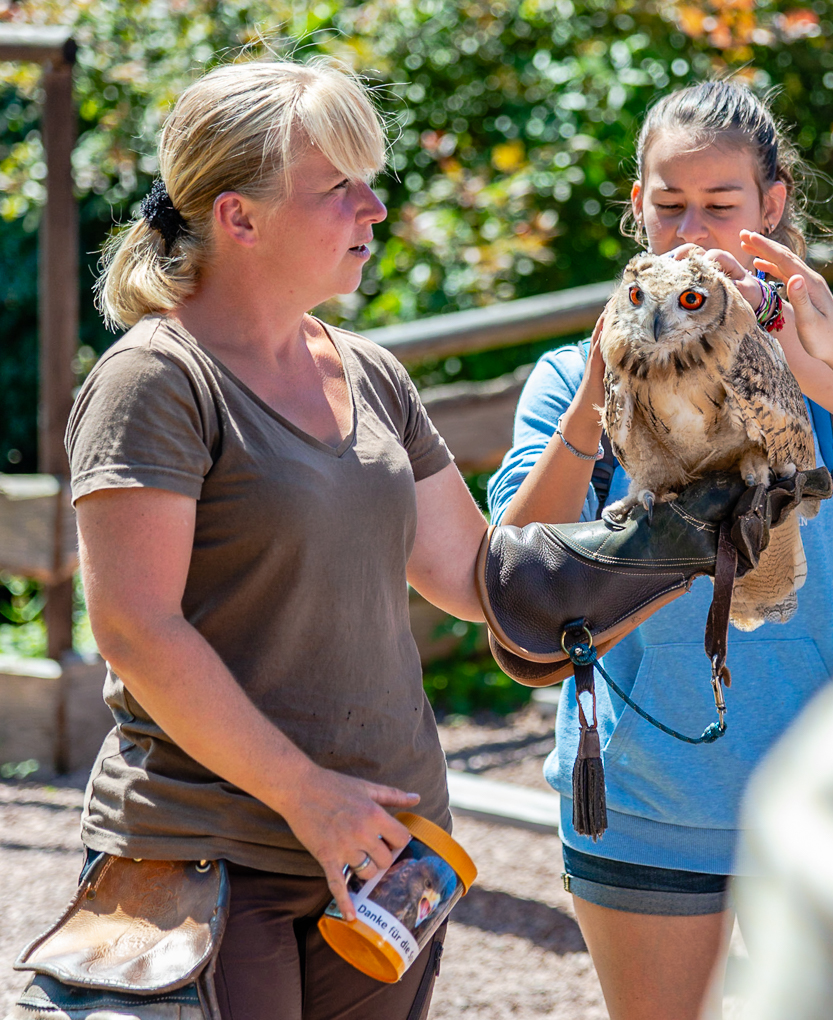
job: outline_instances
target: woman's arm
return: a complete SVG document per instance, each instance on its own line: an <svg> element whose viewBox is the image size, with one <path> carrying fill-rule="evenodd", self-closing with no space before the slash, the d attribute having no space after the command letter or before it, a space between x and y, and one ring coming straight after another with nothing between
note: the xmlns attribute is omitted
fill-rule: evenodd
<svg viewBox="0 0 833 1020"><path fill-rule="evenodd" d="M343 775L317 766L255 707L212 648L184 618L181 606L193 544L196 501L158 488L104 489L79 499L77 506L82 569L92 629L100 650L135 699L176 744L205 767L254 796L284 817L296 836L321 865L344 916L354 916L342 873L345 864L358 864L368 852L379 869L391 864L390 848L405 846L409 832L382 807L411 808L418 796ZM373 877L372 866L362 877Z"/></svg>
<svg viewBox="0 0 833 1020"><path fill-rule="evenodd" d="M821 369L820 362L828 369L833 370L833 296L824 278L810 268L796 255L786 247L757 233L741 230L741 242L743 249L755 255L755 265L771 275L785 281L787 293L793 312L798 337L808 360L815 366L817 371ZM830 392L826 401L807 394L831 411Z"/></svg>
<svg viewBox="0 0 833 1020"><path fill-rule="evenodd" d="M581 459L571 452L558 435L553 435L540 457L520 486L501 518L501 523L520 526L536 521L551 523L565 523L579 520L596 461ZM604 404L604 364L599 348L599 341L603 320L599 319L594 330L584 375L577 393L561 418L562 435L575 449L586 454L596 454L602 434L599 408Z"/></svg>
<svg viewBox="0 0 833 1020"><path fill-rule="evenodd" d="M438 472L416 483L417 505L417 529L413 548L408 564L408 581L427 600L460 619L481 622L483 616L474 586L474 565L480 545L487 528L485 519L477 506L455 464L450 464Z"/></svg>
<svg viewBox="0 0 833 1020"><path fill-rule="evenodd" d="M487 525L470 494L456 466L452 464L416 484L418 519L415 543L408 565L408 581L429 601L461 619L481 621L483 617L474 587L474 563ZM568 450L558 436L553 436L529 474L513 497L501 519L502 524L522 525L537 520L555 523L579 520L595 462L581 460ZM604 366L598 346L602 323L601 319L594 330L586 369L578 392L561 419L563 431L571 445L595 453L602 437L597 407L604 400L603 379Z"/></svg>
<svg viewBox="0 0 833 1020"><path fill-rule="evenodd" d="M534 521L565 523L579 520L586 500L595 461L581 459L570 451L558 435L553 434L511 499L500 519L500 523L522 526ZM604 319L599 319L593 331L588 358L579 388L561 416L562 435L575 449L586 454L596 454L602 433L599 408L604 404L604 363L598 345ZM552 421L546 425L554 429L556 422Z"/></svg>

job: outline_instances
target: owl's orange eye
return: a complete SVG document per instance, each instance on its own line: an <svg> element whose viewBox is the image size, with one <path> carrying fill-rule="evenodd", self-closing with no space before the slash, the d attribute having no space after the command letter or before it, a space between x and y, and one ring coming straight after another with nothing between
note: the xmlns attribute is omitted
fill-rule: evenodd
<svg viewBox="0 0 833 1020"><path fill-rule="evenodd" d="M705 295L693 290L688 290L680 294L679 303L682 308L688 310L696 310L700 308L705 301Z"/></svg>
<svg viewBox="0 0 833 1020"><path fill-rule="evenodd" d="M629 299L634 306L639 306L643 303L644 295L640 288L636 286L632 286L629 290Z"/></svg>

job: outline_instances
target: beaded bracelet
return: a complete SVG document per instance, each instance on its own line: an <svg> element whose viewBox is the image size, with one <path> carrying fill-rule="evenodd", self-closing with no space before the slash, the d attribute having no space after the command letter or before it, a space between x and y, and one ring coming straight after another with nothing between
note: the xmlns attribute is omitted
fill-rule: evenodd
<svg viewBox="0 0 833 1020"><path fill-rule="evenodd" d="M785 322L783 314L783 303L775 284L767 281L762 278L759 271L758 280L762 294L761 301L755 313L759 325L769 332L778 331L784 328Z"/></svg>
<svg viewBox="0 0 833 1020"><path fill-rule="evenodd" d="M599 442L598 451L594 454L586 454L581 452L569 443L563 435L561 424L562 420L560 416L556 423L555 433L569 452L578 458L585 461L597 461L603 459L604 455L604 450L601 442Z"/></svg>

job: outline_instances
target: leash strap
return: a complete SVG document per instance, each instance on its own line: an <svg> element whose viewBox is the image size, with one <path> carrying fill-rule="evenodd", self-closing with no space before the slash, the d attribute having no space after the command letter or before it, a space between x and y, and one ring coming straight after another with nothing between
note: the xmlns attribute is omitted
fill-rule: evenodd
<svg viewBox="0 0 833 1020"><path fill-rule="evenodd" d="M720 527L714 582L714 592L706 623L704 644L706 653L712 664L713 676L718 676L727 687L731 685L731 675L726 665L729 619L734 583L738 561L738 551L730 536L730 526L725 520Z"/></svg>
<svg viewBox="0 0 833 1020"><path fill-rule="evenodd" d="M650 724L665 733L683 742L695 745L712 743L724 735L727 728L724 716L726 711L720 686L720 677L713 677L712 684L719 717L719 721L708 726L699 737L690 737L665 725L644 710L626 694L610 676L598 660L597 653L591 639L577 641L565 648L576 668L577 680L579 667L589 668L591 674L593 669L597 670L611 689L633 710ZM567 629L572 629L577 625L571 624ZM579 692L577 683L577 698Z"/></svg>

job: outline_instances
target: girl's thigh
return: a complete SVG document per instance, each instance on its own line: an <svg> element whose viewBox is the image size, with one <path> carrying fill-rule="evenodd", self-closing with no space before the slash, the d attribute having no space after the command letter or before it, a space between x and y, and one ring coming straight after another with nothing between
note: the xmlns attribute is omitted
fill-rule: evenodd
<svg viewBox="0 0 833 1020"><path fill-rule="evenodd" d="M565 883L573 894L577 918L600 979L611 1020L697 1020L713 990L722 991L722 982L716 979L724 963L733 916L727 905L727 877L632 865L583 854L565 847Z"/></svg>
<svg viewBox="0 0 833 1020"><path fill-rule="evenodd" d="M573 900L579 924L597 971L611 1020L697 1020L707 1007L712 988L722 995L720 970L724 964L733 917L731 910L717 914L678 916L635 914L591 904L575 896Z"/></svg>
<svg viewBox="0 0 833 1020"><path fill-rule="evenodd" d="M217 963L215 982L222 1020L425 1020L444 933L440 932L396 985L387 985L363 975L335 953L321 937L316 924L331 895L323 879L272 874L229 865L231 891L230 912Z"/></svg>

